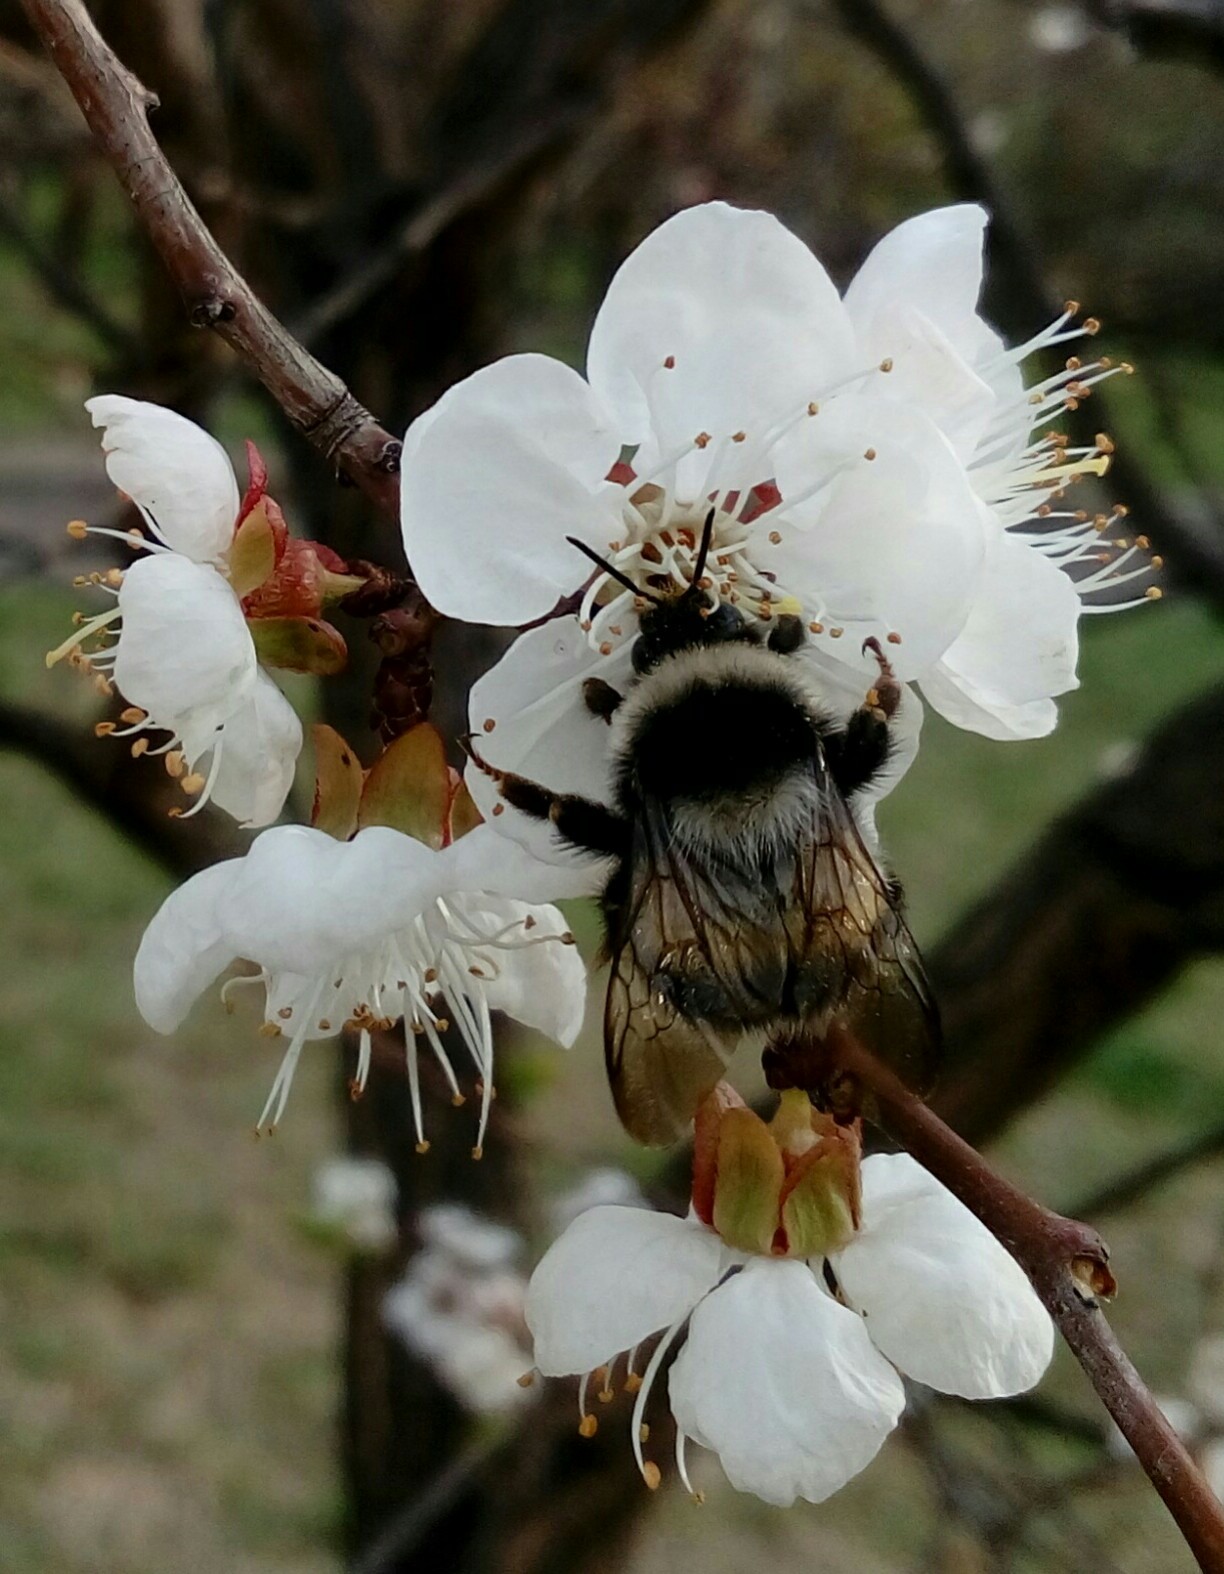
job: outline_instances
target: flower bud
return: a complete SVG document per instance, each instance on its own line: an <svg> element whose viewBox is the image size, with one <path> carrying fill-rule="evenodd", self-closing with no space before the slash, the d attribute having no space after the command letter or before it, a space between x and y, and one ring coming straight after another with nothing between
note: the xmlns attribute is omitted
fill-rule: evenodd
<svg viewBox="0 0 1224 1574"><path fill-rule="evenodd" d="M768 1124L747 1107L735 1092L721 1083L699 1108L695 1129L693 1205L699 1217L719 1234L728 1247L761 1255L808 1258L842 1250L854 1236L860 1220L860 1142L857 1126L839 1126L832 1117L814 1109L805 1093L792 1088L781 1095L778 1111Z"/></svg>

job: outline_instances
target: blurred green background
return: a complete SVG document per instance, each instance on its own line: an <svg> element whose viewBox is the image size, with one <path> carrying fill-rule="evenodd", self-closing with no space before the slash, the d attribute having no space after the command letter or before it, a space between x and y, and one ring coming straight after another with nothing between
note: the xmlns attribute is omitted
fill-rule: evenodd
<svg viewBox="0 0 1224 1574"><path fill-rule="evenodd" d="M130 999L130 959L171 877L60 780L12 746L0 758L0 1402L0 1567L12 1574L154 1574L182 1570L317 1574L340 1568L348 1513L337 1455L344 1311L341 1264L301 1227L315 1167L347 1142L334 1055L321 1045L305 1060L285 1127L272 1142L250 1136L279 1052L209 1000L171 1041L150 1034ZM601 87L579 128L428 258L406 257L362 313L319 347L385 421L399 423L474 359L529 345L580 362L586 326L610 266L635 238L679 204L715 195L776 208L844 279L869 243L900 217L955 196L955 171L887 59L846 28L850 5L725 3L674 8L676 28L639 41L629 6L592 43ZM1140 375L1109 388L1113 437L1139 460L1171 510L1217 529L1224 500L1224 79L1209 55L1167 59L1079 6L926 0L886 12L924 54L1032 245L1050 291L1078 295L1105 320L1104 348L1137 360ZM178 307L14 9L0 4L0 399L0 697L87 730L101 712L87 684L42 662L77 602L63 521L112 506L81 400L100 386L179 403L231 441L258 436L301 533L345 540L354 506L295 445L222 348L178 326ZM290 320L381 247L463 142L463 74L504 8L490 3L225 8L131 0L96 7L100 23L167 102L158 131L237 257ZM1040 1394L1066 1424L1003 1422L950 1405L891 1442L871 1470L830 1504L778 1514L714 1484L701 1511L666 1489L617 1566L636 1574L776 1570L1179 1570L1192 1564L1136 1467L1111 1455L1087 1385L1062 1354ZM929 945L1170 712L1224 679L1217 598L1156 538L1174 574L1165 601L1118 617L1085 619L1081 682L1050 739L994 745L929 718L919 761L881 816L885 845L907 888L918 940ZM1204 955L1009 1126L992 1151L1007 1172L1056 1207L1224 1118L1224 968ZM1206 1162L1104 1220L1123 1290L1111 1315L1132 1356L1159 1394L1184 1398L1201 1342L1224 1335L1222 1171ZM599 1163L649 1171L618 1134L592 1030L573 1052L517 1046L518 1139L528 1185L541 1197ZM373 194L302 130L328 13L359 87L379 69L404 85L394 133L336 109L336 135L375 138L384 162ZM51 257L121 332L99 332L48 278ZM1004 1535L1001 1508L1057 1477L1065 1486ZM449 108L433 124L416 102L435 70ZM447 312L462 313L461 343L447 347ZM208 139L223 121L234 148ZM510 78L531 77L529 50ZM577 25L563 6L548 26Z"/></svg>

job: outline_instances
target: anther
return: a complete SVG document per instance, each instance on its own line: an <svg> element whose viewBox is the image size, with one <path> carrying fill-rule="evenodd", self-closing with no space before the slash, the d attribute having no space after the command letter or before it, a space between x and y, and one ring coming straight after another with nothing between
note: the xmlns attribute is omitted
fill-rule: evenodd
<svg viewBox="0 0 1224 1574"><path fill-rule="evenodd" d="M194 772L183 776L180 782L180 786L185 793L194 796L202 791L206 783L206 778L202 775Z"/></svg>
<svg viewBox="0 0 1224 1574"><path fill-rule="evenodd" d="M291 1006L284 1006L278 1010L277 1014L280 1019L288 1021L292 1016L293 1011Z"/></svg>
<svg viewBox="0 0 1224 1574"><path fill-rule="evenodd" d="M491 733L495 730L496 723L493 718L486 718L482 725L482 729L486 734Z"/></svg>
<svg viewBox="0 0 1224 1574"><path fill-rule="evenodd" d="M873 448L869 448L863 452L863 458L868 461L874 461L877 456L877 451Z"/></svg>
<svg viewBox="0 0 1224 1574"><path fill-rule="evenodd" d="M642 1423L639 1428L639 1439L642 1444L648 1442L650 1435L650 1427L648 1423Z"/></svg>
<svg viewBox="0 0 1224 1574"><path fill-rule="evenodd" d="M276 1038L282 1036L282 1031L278 1023L265 1021L258 1030L261 1035L270 1038Z"/></svg>
<svg viewBox="0 0 1224 1574"><path fill-rule="evenodd" d="M1083 364L1081 358L1074 356L1069 356L1065 363L1065 369L1072 371L1077 371L1081 369Z"/></svg>
<svg viewBox="0 0 1224 1574"><path fill-rule="evenodd" d="M182 776L185 770L185 757L182 750L173 750L164 757L165 769L172 778L176 779Z"/></svg>
<svg viewBox="0 0 1224 1574"><path fill-rule="evenodd" d="M619 625L609 625L609 632L613 635L618 637L622 635L623 631L623 627Z"/></svg>
<svg viewBox="0 0 1224 1574"><path fill-rule="evenodd" d="M149 746L148 739L142 737L133 742L131 746L131 757L138 758L147 752Z"/></svg>
<svg viewBox="0 0 1224 1574"><path fill-rule="evenodd" d="M676 364L676 359L674 355L668 355L663 362L664 369L674 369Z"/></svg>
<svg viewBox="0 0 1224 1574"><path fill-rule="evenodd" d="M818 635L824 632L824 625L816 620L808 624L810 633Z"/></svg>
<svg viewBox="0 0 1224 1574"><path fill-rule="evenodd" d="M814 417L819 413L819 405L815 402L809 402L807 409L807 415Z"/></svg>
<svg viewBox="0 0 1224 1574"><path fill-rule="evenodd" d="M843 627L836 628L831 628L829 631L830 637L834 639L841 638L845 632Z"/></svg>
<svg viewBox="0 0 1224 1574"><path fill-rule="evenodd" d="M745 431L741 430L732 435L732 441L736 443L741 443L745 441L747 435Z"/></svg>
<svg viewBox="0 0 1224 1574"><path fill-rule="evenodd" d="M426 969L423 975L423 981L427 984L431 984L437 981L438 974L435 968L431 967Z"/></svg>
<svg viewBox="0 0 1224 1574"><path fill-rule="evenodd" d="M1064 312L1069 316L1077 315L1081 309L1081 303L1076 300L1067 300L1064 304Z"/></svg>
<svg viewBox="0 0 1224 1574"><path fill-rule="evenodd" d="M86 539L88 532L88 527L85 521L78 519L74 519L67 524L66 531L69 536L77 541Z"/></svg>
<svg viewBox="0 0 1224 1574"><path fill-rule="evenodd" d="M1116 450L1116 446L1112 439L1104 432L1095 434L1095 445L1100 452L1106 454L1113 454Z"/></svg>
<svg viewBox="0 0 1224 1574"><path fill-rule="evenodd" d="M883 373L890 373L893 369L894 363L892 357L883 359L879 365L879 371Z"/></svg>
<svg viewBox="0 0 1224 1574"><path fill-rule="evenodd" d="M610 642L604 641L599 645L599 653L603 656L609 656L613 651L613 647Z"/></svg>
<svg viewBox="0 0 1224 1574"><path fill-rule="evenodd" d="M900 645L902 642L902 637L898 632L894 631L886 634L886 642L895 645Z"/></svg>
<svg viewBox="0 0 1224 1574"><path fill-rule="evenodd" d="M1094 317L1086 318L1081 326L1084 333L1090 336L1094 336L1099 333L1101 326L1100 320Z"/></svg>
<svg viewBox="0 0 1224 1574"><path fill-rule="evenodd" d="M133 706L129 706L120 713L120 720L128 724L133 724L141 722L146 719L146 713L140 708Z"/></svg>
<svg viewBox="0 0 1224 1574"><path fill-rule="evenodd" d="M694 446L703 450L708 446L711 440L711 434L703 431L694 438Z"/></svg>
<svg viewBox="0 0 1224 1574"><path fill-rule="evenodd" d="M428 1140L422 1139L415 1144L414 1151L419 1155L423 1155L429 1151L430 1147Z"/></svg>
<svg viewBox="0 0 1224 1574"><path fill-rule="evenodd" d="M661 1473L657 1464L648 1460L643 1463L642 1470L642 1476L649 1490L654 1491L658 1489L661 1481Z"/></svg>
<svg viewBox="0 0 1224 1574"><path fill-rule="evenodd" d="M1150 548L1150 539L1144 535L1138 535L1135 539L1135 545L1141 549L1146 550Z"/></svg>
<svg viewBox="0 0 1224 1574"><path fill-rule="evenodd" d="M498 817L504 813L504 804L499 802L493 806L492 813L494 817Z"/></svg>
<svg viewBox="0 0 1224 1574"><path fill-rule="evenodd" d="M1150 561L1150 566L1154 569L1160 570L1164 565L1163 557L1159 555L1153 555Z"/></svg>
<svg viewBox="0 0 1224 1574"><path fill-rule="evenodd" d="M465 1096L461 1092L457 1092L452 1095L451 1100L452 1106L456 1108L461 1107L467 1102Z"/></svg>
<svg viewBox="0 0 1224 1574"><path fill-rule="evenodd" d="M1150 586L1144 592L1145 598L1152 601L1162 599L1163 595L1163 590L1157 586Z"/></svg>
<svg viewBox="0 0 1224 1574"><path fill-rule="evenodd" d="M593 1438L596 1434L598 1429L598 1418L592 1413L587 1413L581 1419L578 1429L579 1435L585 1439Z"/></svg>
<svg viewBox="0 0 1224 1574"><path fill-rule="evenodd" d="M450 1025L449 1019L443 1018L437 1018L435 1022L436 1029L440 1034L449 1031Z"/></svg>
<svg viewBox="0 0 1224 1574"><path fill-rule="evenodd" d="M532 1369L522 1374L516 1381L519 1387L526 1388L533 1386L536 1374L535 1369Z"/></svg>
<svg viewBox="0 0 1224 1574"><path fill-rule="evenodd" d="M318 1022L318 1030L325 1032L331 1032L331 1022L327 1019L320 1019Z"/></svg>
<svg viewBox="0 0 1224 1574"><path fill-rule="evenodd" d="M772 530L769 534L768 538L771 543L776 545L781 543L782 539L781 533L776 530Z"/></svg>
<svg viewBox="0 0 1224 1574"><path fill-rule="evenodd" d="M103 721L97 723L94 728L95 736L101 738L109 735L115 732L116 728L116 723L112 721Z"/></svg>
<svg viewBox="0 0 1224 1574"><path fill-rule="evenodd" d="M623 1386L623 1390L626 1394L631 1396L636 1394L642 1386L642 1378L637 1372L632 1372L628 1374Z"/></svg>

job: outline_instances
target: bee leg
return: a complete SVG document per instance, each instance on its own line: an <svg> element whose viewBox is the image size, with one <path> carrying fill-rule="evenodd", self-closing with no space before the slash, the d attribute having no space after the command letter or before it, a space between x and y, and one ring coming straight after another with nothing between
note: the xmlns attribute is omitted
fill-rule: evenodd
<svg viewBox="0 0 1224 1574"><path fill-rule="evenodd" d="M479 755L469 738L466 746L474 762L480 770L494 781L503 800L533 818L552 823L563 838L577 848L594 853L622 857L628 854L630 843L629 824L605 806L575 794L559 794L518 774L502 771L492 766Z"/></svg>
<svg viewBox="0 0 1224 1574"><path fill-rule="evenodd" d="M806 632L802 621L798 616L791 614L782 614L773 621L766 642L769 650L784 655L792 654L805 642Z"/></svg>
<svg viewBox="0 0 1224 1574"><path fill-rule="evenodd" d="M583 699L588 711L610 724L613 715L623 701L623 695L603 679L593 677L585 680L582 686Z"/></svg>
<svg viewBox="0 0 1224 1574"><path fill-rule="evenodd" d="M864 702L864 709L880 711L880 720L889 721L895 713L901 700L901 686L896 678L891 665L877 640L873 636L865 640L862 648L864 652L870 651L876 659L879 669L879 677L874 687L869 690Z"/></svg>

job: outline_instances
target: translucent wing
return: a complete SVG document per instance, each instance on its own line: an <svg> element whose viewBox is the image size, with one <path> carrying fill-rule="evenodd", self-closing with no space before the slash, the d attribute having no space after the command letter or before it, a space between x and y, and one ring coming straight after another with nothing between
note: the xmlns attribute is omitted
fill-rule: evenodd
<svg viewBox="0 0 1224 1574"><path fill-rule="evenodd" d="M818 756L813 766L818 790L811 820L791 846L764 848L751 860L695 855L675 841L664 806L648 799L636 819L625 894L610 936L611 970L605 1017L605 1046L609 1079L622 1124L640 1142L663 1145L683 1135L700 1101L718 1080L746 1033L791 1032L806 1025L821 1034L838 1017L910 1086L925 1091L934 1076L939 1039L938 1016L918 950L898 907L898 897L862 840L852 813Z"/></svg>
<svg viewBox="0 0 1224 1574"><path fill-rule="evenodd" d="M786 970L786 935L779 923L780 903L776 892L761 891L769 913L757 913L755 926L738 901L710 866L697 867L675 844L662 807L651 800L635 823L625 899L610 941L612 956L605 1016L605 1050L609 1080L620 1119L637 1141L661 1146L683 1136L700 1101L721 1078L748 1025L774 1013L778 983Z"/></svg>
<svg viewBox="0 0 1224 1574"><path fill-rule="evenodd" d="M882 873L863 840L852 812L834 783L820 769L820 810L812 826L811 842L797 854L787 923L797 967L794 989L796 1017L824 1026L836 1016L910 1087L924 1093L937 1072L940 1035L938 1012L917 945L899 909L899 894Z"/></svg>

